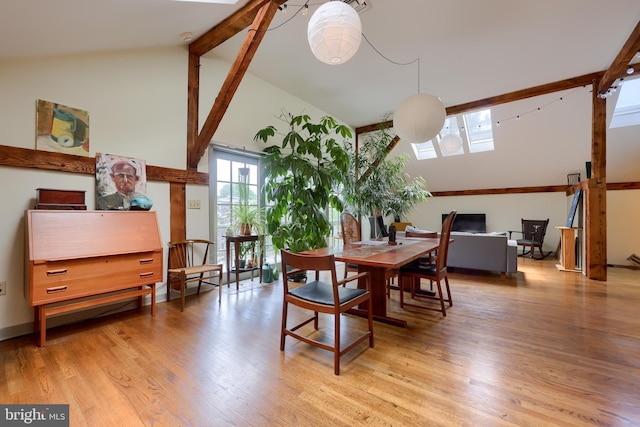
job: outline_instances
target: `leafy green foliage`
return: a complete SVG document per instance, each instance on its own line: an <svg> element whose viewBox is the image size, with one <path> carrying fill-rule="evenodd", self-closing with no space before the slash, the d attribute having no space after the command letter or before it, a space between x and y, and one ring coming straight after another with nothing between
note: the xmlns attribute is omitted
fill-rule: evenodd
<svg viewBox="0 0 640 427"><path fill-rule="evenodd" d="M326 116L317 123L312 122L310 116L304 114L295 116L284 111L280 117L287 127L286 134L279 134L275 126L269 126L257 132L254 139L267 143L277 135L282 135L281 144L268 146L263 150L265 154L264 162L267 181L265 185L265 197L274 204L267 209L267 233L271 235L273 244L276 249L283 248L296 252L327 246L327 239L331 232L331 226L325 214L328 205L342 212L344 206L339 193L349 171L350 156L348 152L349 143L345 141L337 142L335 137L352 138L351 128L340 124L333 118Z"/></svg>
<svg viewBox="0 0 640 427"><path fill-rule="evenodd" d="M416 203L427 200L431 195L426 189L426 183L422 177L411 178L404 170L407 160L406 156L402 155L390 158L388 148L393 138L388 128L382 128L367 136L357 153L352 152L351 157L349 179L345 188L345 198L351 212L359 216L382 215L386 216L392 214L401 218L406 216Z"/></svg>

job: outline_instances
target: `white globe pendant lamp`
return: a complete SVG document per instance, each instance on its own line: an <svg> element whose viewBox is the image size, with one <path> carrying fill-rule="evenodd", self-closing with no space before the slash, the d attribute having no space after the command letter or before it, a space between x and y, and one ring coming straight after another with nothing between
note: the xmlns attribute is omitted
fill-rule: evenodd
<svg viewBox="0 0 640 427"><path fill-rule="evenodd" d="M404 100L396 110L394 114L393 122L393 126L396 133L402 140L411 143L422 143L432 139L439 133L444 124L446 116L446 110L441 100L437 97L432 95L419 93Z"/></svg>
<svg viewBox="0 0 640 427"><path fill-rule="evenodd" d="M325 63L332 65L342 64L349 60L357 51L361 42L362 34L361 22L358 14L353 8L342 1L329 1L318 8L311 17L308 24L308 40L311 50L316 58Z"/></svg>
<svg viewBox="0 0 640 427"><path fill-rule="evenodd" d="M463 142L460 136L456 134L452 133L448 133L441 138L439 145L442 152L446 154L453 154L458 152L462 148Z"/></svg>

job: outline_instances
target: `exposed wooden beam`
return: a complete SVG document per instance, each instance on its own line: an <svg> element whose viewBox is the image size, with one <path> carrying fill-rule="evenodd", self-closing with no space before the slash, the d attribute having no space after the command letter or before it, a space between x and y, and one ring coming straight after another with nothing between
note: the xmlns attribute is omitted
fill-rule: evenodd
<svg viewBox="0 0 640 427"><path fill-rule="evenodd" d="M36 150L18 147L0 145L0 166L38 169L90 175L95 175L95 158L68 154ZM209 185L209 175L205 173L154 166L146 164L146 180L151 181L158 181L184 183L200 185Z"/></svg>
<svg viewBox="0 0 640 427"><path fill-rule="evenodd" d="M602 76L603 72L597 72L537 86L481 100L458 105L447 108L447 115L451 115L458 114L482 108L487 108L498 105L557 92L563 90L571 89L582 86L590 85L596 80Z"/></svg>
<svg viewBox="0 0 640 427"><path fill-rule="evenodd" d="M608 183L606 184L607 190L629 190L633 189L637 190L640 189L640 182L622 182L620 183Z"/></svg>
<svg viewBox="0 0 640 427"><path fill-rule="evenodd" d="M585 214L584 225L585 231L584 235L586 252L585 257L585 273L588 278L596 280L607 280L607 258L606 189L606 100L599 97L596 88L599 87L599 82L594 82L592 94L592 142L591 147L592 178L587 180L587 188L585 192Z"/></svg>
<svg viewBox="0 0 640 427"><path fill-rule="evenodd" d="M206 151L213 136L219 125L257 50L260 43L264 37L269 25L278 9L278 1L271 1L264 5L259 11L254 20L252 27L248 32L244 42L217 96L209 114L197 138L193 151L189 152L188 168L196 168L199 161Z"/></svg>
<svg viewBox="0 0 640 427"><path fill-rule="evenodd" d="M170 241L181 240L186 239L186 186L182 183L170 183Z"/></svg>
<svg viewBox="0 0 640 427"><path fill-rule="evenodd" d="M369 168L362 176L360 179L357 179L357 183L359 183L364 180L371 174L373 169L377 167L382 159L379 158L374 161ZM395 136L390 142L388 146L386 148L386 152L385 156L393 150L400 140L399 136ZM357 150L356 153L357 155Z"/></svg>
<svg viewBox="0 0 640 427"><path fill-rule="evenodd" d="M533 87L508 93L446 108L446 116L460 114L470 111L482 108L489 108L493 106L516 101L528 98L547 94L593 84L593 82L601 78L604 72L597 72ZM393 121L389 120L384 122L368 125L356 128L356 134L370 132L378 129L381 127L389 127L393 126Z"/></svg>
<svg viewBox="0 0 640 427"><path fill-rule="evenodd" d="M615 80L626 75L626 71L632 58L640 51L640 20L631 34L614 60L609 68L604 74L597 87L597 94L604 94L611 87Z"/></svg>
<svg viewBox="0 0 640 427"><path fill-rule="evenodd" d="M568 187L565 185L541 186L516 187L506 188L483 189L465 190L441 191L431 192L433 196L441 197L452 196L488 195L505 194L547 193L552 192L564 192L568 196L573 195L578 188L585 190L588 188L588 181L584 180L574 186ZM609 191L619 190L640 189L640 182L622 182L620 183L607 183L605 188Z"/></svg>
<svg viewBox="0 0 640 427"><path fill-rule="evenodd" d="M187 169L196 170L199 158L194 159L198 134L199 102L199 97L200 77L199 73L200 67L200 56L194 54L190 52L188 58L188 82L187 115L187 142L186 146L187 152ZM195 163L196 167L189 167Z"/></svg>
<svg viewBox="0 0 640 427"><path fill-rule="evenodd" d="M189 48L189 52L197 56L202 56L246 28L253 22L259 11L264 5L270 2L274 3L278 6L286 2L288 0L252 0L233 14L219 23L197 39L190 43Z"/></svg>
<svg viewBox="0 0 640 427"><path fill-rule="evenodd" d="M555 185L553 186L540 186L518 187L505 188L485 189L466 190L448 191L439 191L431 192L432 196L436 197L455 196L485 195L506 194L538 193L561 192L567 192L567 185Z"/></svg>

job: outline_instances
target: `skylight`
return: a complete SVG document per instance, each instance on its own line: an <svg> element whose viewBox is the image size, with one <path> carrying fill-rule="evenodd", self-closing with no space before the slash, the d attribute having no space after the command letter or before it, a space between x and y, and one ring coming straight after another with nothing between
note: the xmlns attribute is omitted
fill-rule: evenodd
<svg viewBox="0 0 640 427"><path fill-rule="evenodd" d="M468 154L494 150L491 112L490 108L463 114L447 117L443 127L439 134L431 140L418 144L412 144L413 152L419 160Z"/></svg>
<svg viewBox="0 0 640 427"><path fill-rule="evenodd" d="M474 153L486 151L490 151L494 149L493 140L493 136L491 116L491 110L489 109L479 111L470 113L464 115L465 127L467 134L469 145L469 152Z"/></svg>
<svg viewBox="0 0 640 427"><path fill-rule="evenodd" d="M620 92L616 104L612 119L610 123L610 128L626 127L627 126L640 125L640 78L626 81L620 88Z"/></svg>

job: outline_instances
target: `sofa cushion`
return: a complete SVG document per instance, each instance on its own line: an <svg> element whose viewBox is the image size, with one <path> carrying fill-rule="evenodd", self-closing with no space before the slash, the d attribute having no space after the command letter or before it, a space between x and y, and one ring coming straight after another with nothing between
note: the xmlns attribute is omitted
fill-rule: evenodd
<svg viewBox="0 0 640 427"><path fill-rule="evenodd" d="M450 243L447 266L454 267L502 272L513 272L517 271L517 245L515 254L507 238L506 233L482 233L452 232L451 237L454 243Z"/></svg>
<svg viewBox="0 0 640 427"><path fill-rule="evenodd" d="M434 233L434 231L426 230L422 229L412 226L407 226L404 231L407 232L419 233L423 233L427 234Z"/></svg>

